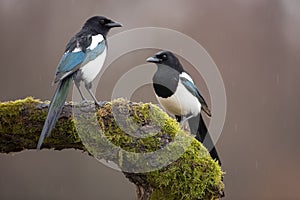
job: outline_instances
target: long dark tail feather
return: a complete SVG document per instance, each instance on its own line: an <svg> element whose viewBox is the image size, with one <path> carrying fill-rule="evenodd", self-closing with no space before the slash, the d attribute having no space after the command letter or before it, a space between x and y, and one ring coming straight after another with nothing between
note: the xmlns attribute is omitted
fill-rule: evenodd
<svg viewBox="0 0 300 200"><path fill-rule="evenodd" d="M208 131L204 121L201 114L199 114L199 115L188 120L189 125L191 133L195 135L196 135L196 139L202 143L210 152L210 154L212 158L217 160L221 166L221 161L219 157L216 149L214 145L211 137Z"/></svg>
<svg viewBox="0 0 300 200"><path fill-rule="evenodd" d="M55 125L59 117L65 102L66 98L67 98L69 89L72 82L72 78L73 77L69 76L60 81L60 82L52 99L48 109L48 112L46 120L44 124L42 132L41 132L37 147L37 149L40 149L44 140L46 136L50 136L51 132Z"/></svg>

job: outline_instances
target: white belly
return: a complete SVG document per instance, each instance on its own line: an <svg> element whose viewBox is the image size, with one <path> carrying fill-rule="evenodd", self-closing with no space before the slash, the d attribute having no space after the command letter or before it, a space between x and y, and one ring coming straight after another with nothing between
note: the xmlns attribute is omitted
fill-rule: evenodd
<svg viewBox="0 0 300 200"><path fill-rule="evenodd" d="M93 60L89 62L84 66L81 68L82 80L83 80L87 83L89 83L93 81L96 77L100 71L104 63L106 56L106 47L105 49L102 53L102 54L98 56L98 57Z"/></svg>
<svg viewBox="0 0 300 200"><path fill-rule="evenodd" d="M180 82L174 94L170 97L166 98L162 98L157 96L157 98L160 103L164 108L165 110L171 114L175 115L184 116L191 115L195 116L199 114L201 110L201 105L197 98L190 93Z"/></svg>

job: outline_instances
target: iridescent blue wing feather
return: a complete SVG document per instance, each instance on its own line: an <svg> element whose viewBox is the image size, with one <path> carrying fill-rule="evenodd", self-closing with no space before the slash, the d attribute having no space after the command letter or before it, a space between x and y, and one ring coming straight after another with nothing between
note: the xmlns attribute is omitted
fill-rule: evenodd
<svg viewBox="0 0 300 200"><path fill-rule="evenodd" d="M70 74L76 71L81 65L85 59L87 55L83 51L80 51L76 52L66 52L62 57L58 66L57 71L56 69L55 82L56 82L63 79L64 78Z"/></svg>

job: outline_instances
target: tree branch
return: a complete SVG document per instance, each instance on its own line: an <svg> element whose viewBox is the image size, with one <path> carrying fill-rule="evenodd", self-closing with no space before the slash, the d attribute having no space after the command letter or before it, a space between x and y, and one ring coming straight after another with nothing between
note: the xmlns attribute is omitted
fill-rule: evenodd
<svg viewBox="0 0 300 200"><path fill-rule="evenodd" d="M137 194L139 200L158 199L192 199L217 199L221 197L224 186L222 179L223 173L218 163L212 160L205 147L188 134L181 130L177 122L169 117L156 106L149 103L144 104L131 102L121 99L106 103L103 107L95 109L93 104L81 105L73 105L66 102L59 120L51 136L45 140L42 148L53 148L57 150L72 148L86 151L95 158L109 160L116 164L123 172L127 178L137 186ZM36 149L36 145L47 114L48 103L30 98L22 100L0 103L0 153L18 152L27 149Z"/></svg>

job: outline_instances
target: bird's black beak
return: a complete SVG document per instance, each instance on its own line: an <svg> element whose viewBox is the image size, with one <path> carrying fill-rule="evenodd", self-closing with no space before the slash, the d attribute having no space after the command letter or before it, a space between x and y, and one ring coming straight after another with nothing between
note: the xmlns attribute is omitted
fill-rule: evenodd
<svg viewBox="0 0 300 200"><path fill-rule="evenodd" d="M111 22L104 25L109 28L118 27L122 27L122 24L115 22Z"/></svg>
<svg viewBox="0 0 300 200"><path fill-rule="evenodd" d="M148 57L146 61L149 62L156 63L160 63L161 61L161 60L155 57L149 57L149 59Z"/></svg>

